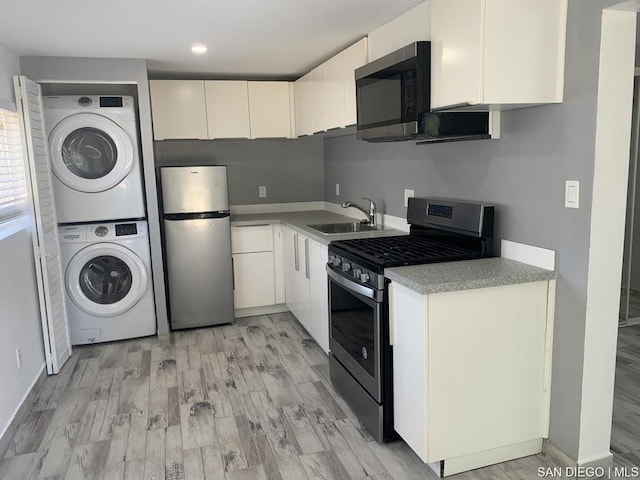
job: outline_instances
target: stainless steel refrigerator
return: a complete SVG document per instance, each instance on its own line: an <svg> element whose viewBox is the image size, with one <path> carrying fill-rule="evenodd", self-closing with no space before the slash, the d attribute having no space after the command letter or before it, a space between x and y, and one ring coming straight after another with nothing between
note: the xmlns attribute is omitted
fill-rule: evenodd
<svg viewBox="0 0 640 480"><path fill-rule="evenodd" d="M234 321L233 284L229 208L226 166L191 166L187 167L161 167L161 178L166 264L169 298L170 318L172 329L181 329L227 323Z"/></svg>

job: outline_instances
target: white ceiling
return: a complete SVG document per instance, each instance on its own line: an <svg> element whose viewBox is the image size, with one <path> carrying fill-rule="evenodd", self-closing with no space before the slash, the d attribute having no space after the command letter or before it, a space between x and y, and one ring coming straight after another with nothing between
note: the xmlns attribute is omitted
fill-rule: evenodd
<svg viewBox="0 0 640 480"><path fill-rule="evenodd" d="M152 77L265 78L296 78L340 50L421 2L416 0L184 0L173 3L166 0L109 0L102 2L79 0L11 0L11 6L3 5L0 17L0 42L19 55L132 58L148 58L148 68ZM192 43L203 43L209 47L208 54L196 56L189 51Z"/></svg>

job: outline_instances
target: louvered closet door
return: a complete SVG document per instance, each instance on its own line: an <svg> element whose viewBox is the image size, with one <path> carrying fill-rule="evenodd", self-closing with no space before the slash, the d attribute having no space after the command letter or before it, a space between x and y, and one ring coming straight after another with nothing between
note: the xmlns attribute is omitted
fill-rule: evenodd
<svg viewBox="0 0 640 480"><path fill-rule="evenodd" d="M71 347L65 302L64 284L59 245L57 219L54 202L46 132L44 128L43 110L40 86L23 76L14 76L14 83L17 105L22 118L23 145L26 153L29 181L33 212L33 225L32 229L37 281L40 299L40 307L45 351L47 363L47 370L49 374L57 373L71 354Z"/></svg>

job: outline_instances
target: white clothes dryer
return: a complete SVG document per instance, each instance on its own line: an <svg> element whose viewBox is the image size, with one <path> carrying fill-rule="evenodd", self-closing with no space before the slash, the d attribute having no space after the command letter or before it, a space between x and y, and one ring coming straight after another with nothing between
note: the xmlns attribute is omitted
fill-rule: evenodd
<svg viewBox="0 0 640 480"><path fill-rule="evenodd" d="M151 265L148 229L146 221L134 221L122 223L101 223L59 226L59 233L71 343L75 345L111 341L153 335L157 332L154 300L151 277Z"/></svg>
<svg viewBox="0 0 640 480"><path fill-rule="evenodd" d="M139 219L145 217L145 209L134 99L130 96L48 96L43 98L45 125L48 135L51 167L54 174L52 178L58 220L60 224L83 222L112 221L126 219Z"/></svg>

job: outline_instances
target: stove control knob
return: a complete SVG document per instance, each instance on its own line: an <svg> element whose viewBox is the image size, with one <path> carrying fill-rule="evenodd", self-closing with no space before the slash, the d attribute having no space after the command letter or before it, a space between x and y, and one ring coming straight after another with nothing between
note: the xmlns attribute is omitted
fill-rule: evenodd
<svg viewBox="0 0 640 480"><path fill-rule="evenodd" d="M336 256L333 260L333 265L337 267L341 266L342 260L341 258Z"/></svg>
<svg viewBox="0 0 640 480"><path fill-rule="evenodd" d="M351 269L352 264L348 262L344 262L342 266L342 270L345 272L349 272Z"/></svg>
<svg viewBox="0 0 640 480"><path fill-rule="evenodd" d="M370 275L369 274L365 272L366 273L362 273L359 278L360 281L365 283L369 281L370 277Z"/></svg>
<svg viewBox="0 0 640 480"><path fill-rule="evenodd" d="M336 257L333 255L329 255L328 258L328 262L326 262L330 265L333 265Z"/></svg>
<svg viewBox="0 0 640 480"><path fill-rule="evenodd" d="M360 269L354 269L353 272L353 277L357 278L355 279L360 279L361 273L362 275L362 270Z"/></svg>

